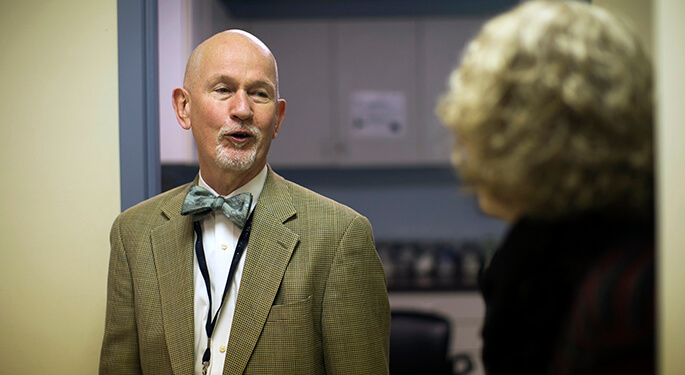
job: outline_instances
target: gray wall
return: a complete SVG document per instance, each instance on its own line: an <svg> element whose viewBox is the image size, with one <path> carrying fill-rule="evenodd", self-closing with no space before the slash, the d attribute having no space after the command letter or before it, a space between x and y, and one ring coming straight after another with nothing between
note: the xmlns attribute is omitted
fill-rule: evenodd
<svg viewBox="0 0 685 375"><path fill-rule="evenodd" d="M368 217L372 224L377 239L416 240L461 240L465 239L486 240L497 240L505 230L505 224L482 214L473 195L459 191L459 182L450 168L406 168L335 170L296 170L274 168L278 173L298 183L349 206Z"/></svg>

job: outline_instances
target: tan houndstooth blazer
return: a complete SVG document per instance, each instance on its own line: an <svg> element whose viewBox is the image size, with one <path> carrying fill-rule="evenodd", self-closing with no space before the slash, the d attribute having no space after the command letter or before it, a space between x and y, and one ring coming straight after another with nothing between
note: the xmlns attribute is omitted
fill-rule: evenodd
<svg viewBox="0 0 685 375"><path fill-rule="evenodd" d="M371 227L367 219L349 208L283 179L269 168L264 188L255 207L252 232L246 253L246 259L227 351L224 374L388 374L389 309L384 272L375 250ZM100 374L165 374L190 375L194 372L193 261L194 232L189 218L180 215L181 205L190 183L146 201L122 213L114 222L111 233L111 254L109 270L106 325L100 362Z"/></svg>

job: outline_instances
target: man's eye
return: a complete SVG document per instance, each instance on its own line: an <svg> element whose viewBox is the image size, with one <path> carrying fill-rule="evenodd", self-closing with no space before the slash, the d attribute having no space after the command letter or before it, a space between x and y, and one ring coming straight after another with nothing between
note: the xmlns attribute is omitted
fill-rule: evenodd
<svg viewBox="0 0 685 375"><path fill-rule="evenodd" d="M217 88L216 91L220 93L228 93L230 92L228 88Z"/></svg>
<svg viewBox="0 0 685 375"><path fill-rule="evenodd" d="M251 96L253 97L256 102L263 103L268 102L271 96L270 96L268 92L259 90L257 91L252 92Z"/></svg>

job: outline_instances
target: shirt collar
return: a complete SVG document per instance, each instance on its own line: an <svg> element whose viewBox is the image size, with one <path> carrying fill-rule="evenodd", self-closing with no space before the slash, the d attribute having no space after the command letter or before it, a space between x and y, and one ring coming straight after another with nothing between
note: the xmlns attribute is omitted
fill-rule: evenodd
<svg viewBox="0 0 685 375"><path fill-rule="evenodd" d="M252 194L253 198L251 207L251 211L253 210L257 202L263 188L266 180L268 167L265 165L261 172L248 182L224 197L230 197L244 192L248 192ZM200 171L198 185L208 190L213 194L218 196L220 195L205 182Z"/></svg>

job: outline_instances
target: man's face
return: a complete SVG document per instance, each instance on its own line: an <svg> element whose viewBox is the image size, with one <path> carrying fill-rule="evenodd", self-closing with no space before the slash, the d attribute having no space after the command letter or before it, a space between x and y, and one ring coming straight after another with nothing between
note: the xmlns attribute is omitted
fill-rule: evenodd
<svg viewBox="0 0 685 375"><path fill-rule="evenodd" d="M197 146L201 170L226 170L252 172L256 173L264 167L272 139L276 137L285 112L285 102L277 98L277 81L274 61L270 56L240 35L213 41L203 49L187 88L189 95L189 118L191 127Z"/></svg>

